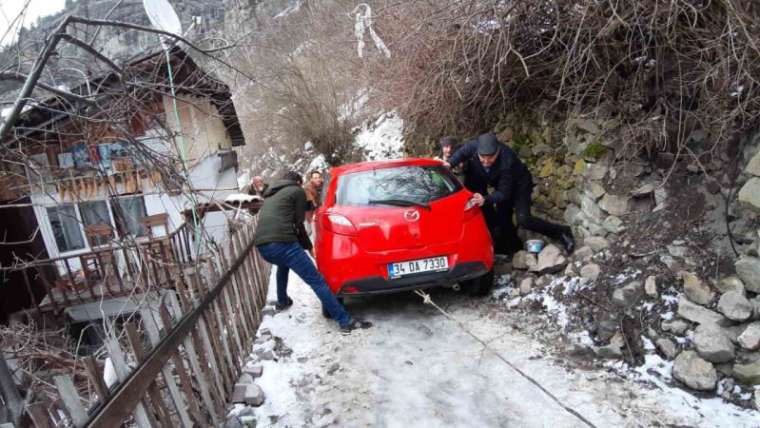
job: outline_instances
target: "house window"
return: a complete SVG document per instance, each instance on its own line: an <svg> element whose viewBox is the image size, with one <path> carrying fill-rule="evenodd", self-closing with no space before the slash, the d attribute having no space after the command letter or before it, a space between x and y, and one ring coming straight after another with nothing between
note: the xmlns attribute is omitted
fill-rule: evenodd
<svg viewBox="0 0 760 428"><path fill-rule="evenodd" d="M107 244L113 236L113 232L107 203L104 201L93 201L89 202L83 202L79 204L79 210L82 217L82 221L85 227L85 234L91 247Z"/></svg>
<svg viewBox="0 0 760 428"><path fill-rule="evenodd" d="M64 204L60 206L48 208L47 211L50 223L56 242L58 249L60 253L81 249L85 247L85 243L76 213L74 204Z"/></svg>
<svg viewBox="0 0 760 428"><path fill-rule="evenodd" d="M120 229L123 233L134 236L144 236L148 233L140 222L147 214L144 201L142 196L127 198L119 198L114 206L114 217L119 225Z"/></svg>

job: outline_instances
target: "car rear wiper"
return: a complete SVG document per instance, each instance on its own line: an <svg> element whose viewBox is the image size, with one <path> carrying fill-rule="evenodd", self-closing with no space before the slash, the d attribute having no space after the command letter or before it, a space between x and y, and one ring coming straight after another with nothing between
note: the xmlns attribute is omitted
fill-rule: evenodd
<svg viewBox="0 0 760 428"><path fill-rule="evenodd" d="M431 210L430 205L414 201L407 200L401 199L385 199L381 200L369 200L368 203L372 205L377 204L384 204L396 206L406 207L415 206L423 208L427 210Z"/></svg>

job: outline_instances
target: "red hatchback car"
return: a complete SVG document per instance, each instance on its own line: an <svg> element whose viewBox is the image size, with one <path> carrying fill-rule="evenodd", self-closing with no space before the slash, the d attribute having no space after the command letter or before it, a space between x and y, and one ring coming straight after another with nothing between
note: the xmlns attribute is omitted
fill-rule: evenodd
<svg viewBox="0 0 760 428"><path fill-rule="evenodd" d="M440 161L429 159L404 159L390 161L368 162L345 165L331 170L323 189L323 204L316 212L316 237L315 246L317 265L333 292L339 297L397 292L439 286L455 286L460 283L474 294L481 295L488 293L493 285L493 250L491 238L480 209L470 201L472 195Z"/></svg>

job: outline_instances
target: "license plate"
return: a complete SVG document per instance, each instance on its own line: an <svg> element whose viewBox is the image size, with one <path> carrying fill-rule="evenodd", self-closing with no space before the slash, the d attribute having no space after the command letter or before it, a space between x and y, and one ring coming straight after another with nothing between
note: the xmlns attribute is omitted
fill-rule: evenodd
<svg viewBox="0 0 760 428"><path fill-rule="evenodd" d="M448 260L446 256L438 256L440 257L435 257L409 261L393 263L388 264L388 270L389 278L393 279L415 274L428 272L443 271L448 270Z"/></svg>

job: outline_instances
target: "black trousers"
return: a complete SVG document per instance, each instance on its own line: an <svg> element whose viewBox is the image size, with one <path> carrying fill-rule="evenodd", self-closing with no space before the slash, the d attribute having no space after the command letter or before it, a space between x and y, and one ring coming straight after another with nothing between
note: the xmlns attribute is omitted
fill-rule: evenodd
<svg viewBox="0 0 760 428"><path fill-rule="evenodd" d="M495 253L511 255L523 248L523 244L517 233L517 226L523 228L546 236L557 241L562 234L568 230L567 226L552 223L533 216L531 212L531 197L533 185L530 181L515 188L511 199L495 205L483 205L483 212L494 243ZM516 214L517 225L513 221L513 214Z"/></svg>

